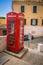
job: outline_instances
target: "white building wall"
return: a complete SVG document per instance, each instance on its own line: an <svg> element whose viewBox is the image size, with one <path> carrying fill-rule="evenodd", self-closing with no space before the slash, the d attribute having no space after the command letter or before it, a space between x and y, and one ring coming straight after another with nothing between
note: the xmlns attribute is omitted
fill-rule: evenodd
<svg viewBox="0 0 43 65"><path fill-rule="evenodd" d="M24 35L28 35L30 33L35 37L43 36L43 26L24 26Z"/></svg>

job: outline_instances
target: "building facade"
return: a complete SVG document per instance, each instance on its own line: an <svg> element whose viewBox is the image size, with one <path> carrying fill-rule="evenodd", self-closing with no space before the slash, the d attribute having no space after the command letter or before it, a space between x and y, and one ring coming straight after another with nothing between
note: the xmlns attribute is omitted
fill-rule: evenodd
<svg viewBox="0 0 43 65"><path fill-rule="evenodd" d="M0 24L6 24L5 17L0 17Z"/></svg>
<svg viewBox="0 0 43 65"><path fill-rule="evenodd" d="M5 17L0 17L0 36L6 35L6 24Z"/></svg>
<svg viewBox="0 0 43 65"><path fill-rule="evenodd" d="M24 34L26 34L26 35L30 33L35 36L42 36L43 34L43 0L12 0L12 11L19 12L20 12L24 13L25 17L24 24L25 25L24 28Z"/></svg>

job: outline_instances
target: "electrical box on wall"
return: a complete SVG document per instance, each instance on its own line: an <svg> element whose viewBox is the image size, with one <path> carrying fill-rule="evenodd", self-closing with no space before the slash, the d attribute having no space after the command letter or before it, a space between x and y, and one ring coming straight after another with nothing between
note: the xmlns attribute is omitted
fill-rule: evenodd
<svg viewBox="0 0 43 65"><path fill-rule="evenodd" d="M24 48L24 14L21 13L9 12L6 17L7 25L7 50L13 51L14 52L18 52L22 49Z"/></svg>

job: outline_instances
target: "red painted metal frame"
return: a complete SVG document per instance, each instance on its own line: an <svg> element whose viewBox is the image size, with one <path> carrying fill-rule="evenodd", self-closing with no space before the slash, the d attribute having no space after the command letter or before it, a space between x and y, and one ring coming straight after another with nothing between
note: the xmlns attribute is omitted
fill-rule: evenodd
<svg viewBox="0 0 43 65"><path fill-rule="evenodd" d="M14 52L18 52L22 49L24 48L24 24L22 25L23 26L22 35L22 39L23 39L21 44L20 42L20 22L22 21L24 23L24 18L24 14L21 13L9 12L6 17L7 25L7 49ZM14 39L15 37L14 41L15 39L14 44L12 47L9 43L9 29L8 31L9 25L8 26L9 21L11 21L12 19L15 23L14 22L15 26L14 25L15 29L14 32L15 30Z"/></svg>

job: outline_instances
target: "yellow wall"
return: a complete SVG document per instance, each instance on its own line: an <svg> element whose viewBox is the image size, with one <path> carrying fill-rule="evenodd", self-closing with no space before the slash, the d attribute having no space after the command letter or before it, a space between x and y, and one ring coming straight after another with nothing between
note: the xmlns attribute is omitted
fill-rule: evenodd
<svg viewBox="0 0 43 65"><path fill-rule="evenodd" d="M0 18L2 19L0 19L0 24L6 24L5 19Z"/></svg>
<svg viewBox="0 0 43 65"><path fill-rule="evenodd" d="M17 12L22 12L20 11L21 7L21 6L25 6L25 10L24 14L26 19L26 25L29 26L30 26L31 22L31 19L38 19L38 26L42 26L43 13L43 6L41 5L35 5L38 6L38 12L36 13L32 13L32 8L34 5L22 4L13 4L13 10Z"/></svg>

